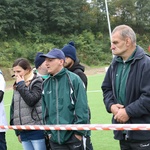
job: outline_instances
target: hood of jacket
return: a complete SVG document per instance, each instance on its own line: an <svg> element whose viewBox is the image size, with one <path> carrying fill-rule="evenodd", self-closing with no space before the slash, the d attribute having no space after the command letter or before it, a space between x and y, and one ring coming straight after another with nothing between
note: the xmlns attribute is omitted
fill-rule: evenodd
<svg viewBox="0 0 150 150"><path fill-rule="evenodd" d="M81 69L84 73L85 69L85 67L80 64L80 60L77 58L72 67L67 69L72 72L73 72L77 69Z"/></svg>
<svg viewBox="0 0 150 150"><path fill-rule="evenodd" d="M134 61L138 60L139 59L140 59L146 55L148 55L144 50L143 48L137 45L136 47L136 51L134 57ZM116 59L117 61L120 56L115 56L113 60L112 59L112 64L116 62Z"/></svg>

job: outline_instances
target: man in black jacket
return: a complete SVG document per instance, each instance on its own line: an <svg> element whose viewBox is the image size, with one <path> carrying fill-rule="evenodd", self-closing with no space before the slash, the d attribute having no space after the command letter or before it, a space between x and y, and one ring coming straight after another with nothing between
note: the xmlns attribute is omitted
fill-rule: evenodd
<svg viewBox="0 0 150 150"><path fill-rule="evenodd" d="M150 79L149 81L150 73L150 56L148 56L140 46L136 45L136 37L135 33L132 28L126 25L119 25L112 31L111 38L111 48L112 52L115 56L111 64L108 69L104 80L102 84L102 87L105 105L108 112L113 114L112 123L117 124L121 123L134 124L150 124ZM133 131L129 130L119 131L115 130L114 133L114 138L120 142L120 146L121 150L150 150L150 131Z"/></svg>
<svg viewBox="0 0 150 150"><path fill-rule="evenodd" d="M84 84L87 90L87 86L88 82L87 77L84 72L85 71L85 67L81 65L79 60L76 55L76 50L74 42L70 41L72 42L70 42L62 48L63 53L64 51L65 56L65 60L64 67L68 69L70 71L76 74L80 77ZM85 139L86 143L85 146L86 144L85 148L86 146L86 150L93 150L93 147L91 141L91 137L90 139L91 132L89 131L87 131L87 134ZM90 112L90 108L89 110L89 124L90 122L91 114Z"/></svg>

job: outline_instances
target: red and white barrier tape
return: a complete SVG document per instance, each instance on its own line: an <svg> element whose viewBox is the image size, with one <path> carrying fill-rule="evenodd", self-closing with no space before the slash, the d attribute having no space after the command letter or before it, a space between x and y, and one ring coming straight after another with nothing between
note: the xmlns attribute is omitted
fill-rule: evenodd
<svg viewBox="0 0 150 150"><path fill-rule="evenodd" d="M10 126L6 126L0 125L0 129L12 129L16 130L14 129L21 130L150 130L150 124L78 124L80 125L74 124L70 124L68 125L22 125Z"/></svg>

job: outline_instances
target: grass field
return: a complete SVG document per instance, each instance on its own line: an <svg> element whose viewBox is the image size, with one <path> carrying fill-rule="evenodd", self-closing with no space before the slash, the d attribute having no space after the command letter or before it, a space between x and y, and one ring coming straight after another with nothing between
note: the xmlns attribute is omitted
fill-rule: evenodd
<svg viewBox="0 0 150 150"><path fill-rule="evenodd" d="M108 114L106 111L103 103L103 99L101 89L100 87L104 77L104 74L98 74L96 75L88 76L88 90L87 92L88 96L88 100L92 115L91 124L110 124L111 122L111 114ZM119 146L118 141L114 140L113 137L113 131L95 130L97 131L92 131L92 136L91 136L94 149L95 150L119 150ZM7 143L8 150L22 150L22 145L19 143L17 138L13 130L8 130L6 135ZM9 110L12 97L12 91L10 90L6 90L5 95L5 107L7 115L8 121L9 123Z"/></svg>

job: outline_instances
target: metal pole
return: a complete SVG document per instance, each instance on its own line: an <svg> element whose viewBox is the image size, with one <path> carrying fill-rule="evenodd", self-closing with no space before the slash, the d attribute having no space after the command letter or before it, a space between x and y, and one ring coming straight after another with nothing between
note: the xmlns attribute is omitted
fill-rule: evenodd
<svg viewBox="0 0 150 150"><path fill-rule="evenodd" d="M110 40L111 42L111 31L110 22L108 9L107 0L105 0L105 4L107 17L108 25L109 32Z"/></svg>
<svg viewBox="0 0 150 150"><path fill-rule="evenodd" d="M108 9L107 0L105 0L106 11L108 24L109 33L110 39L110 44L111 42L111 29L110 22ZM114 55L111 56L114 57Z"/></svg>

